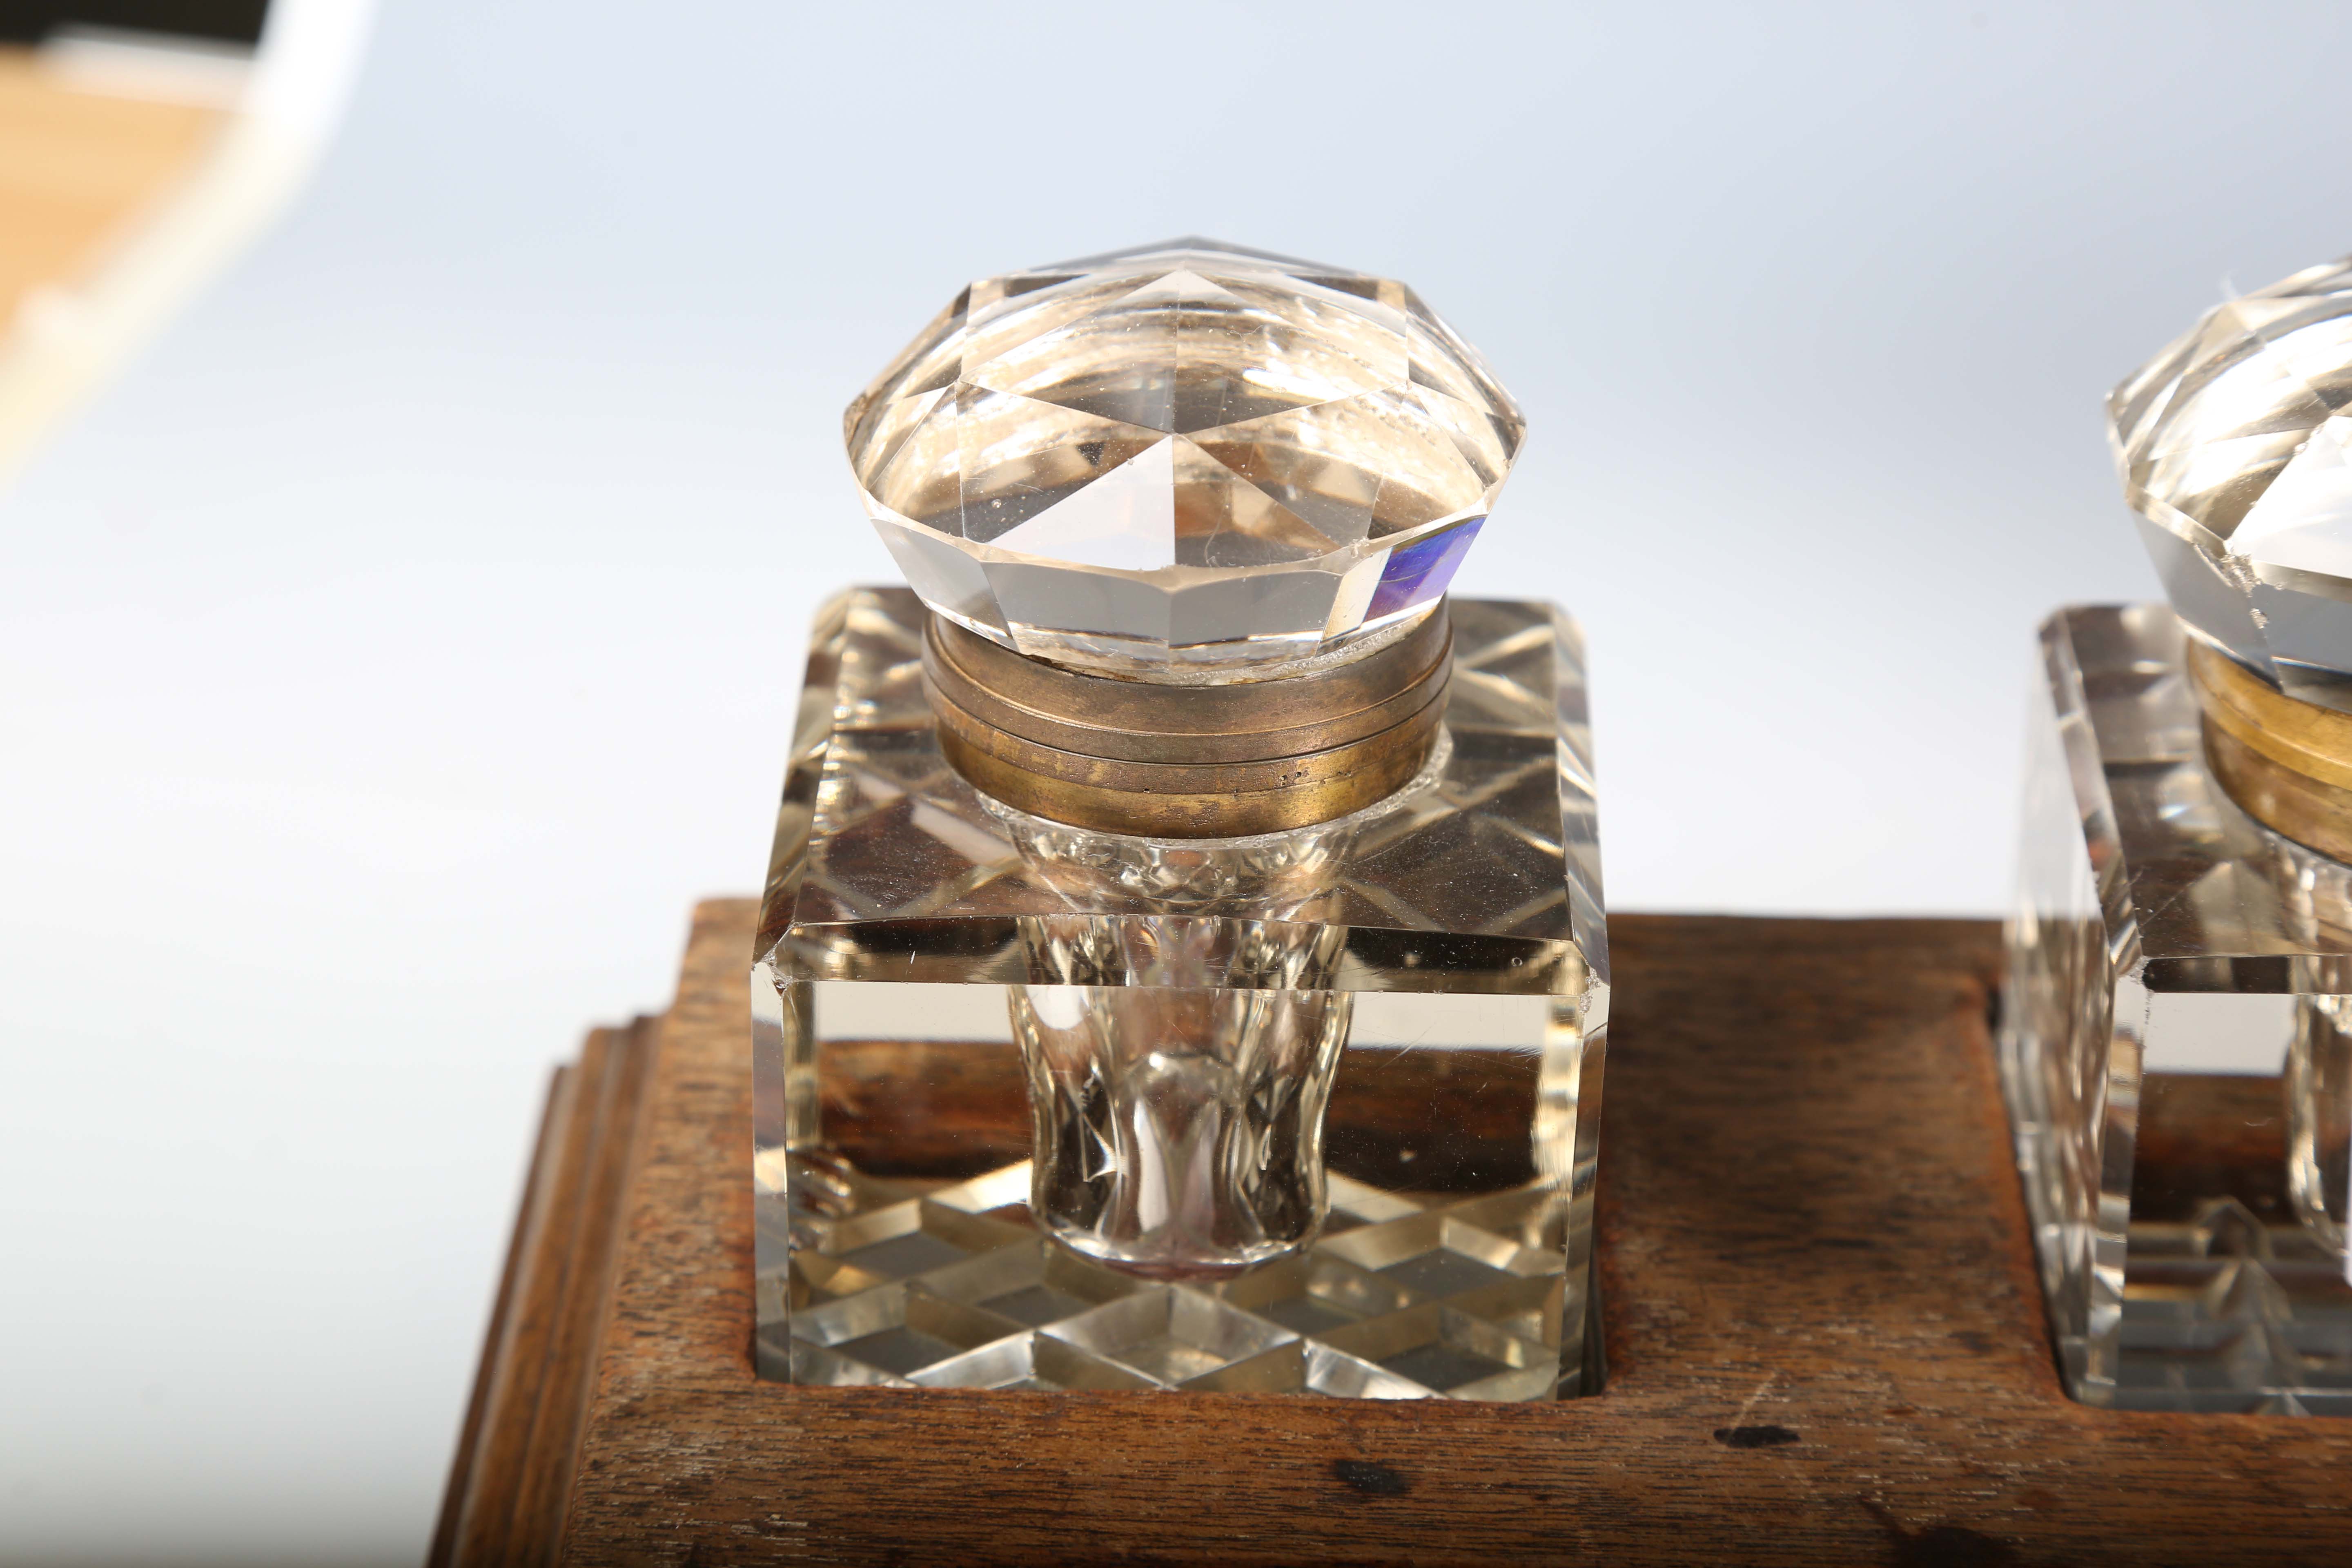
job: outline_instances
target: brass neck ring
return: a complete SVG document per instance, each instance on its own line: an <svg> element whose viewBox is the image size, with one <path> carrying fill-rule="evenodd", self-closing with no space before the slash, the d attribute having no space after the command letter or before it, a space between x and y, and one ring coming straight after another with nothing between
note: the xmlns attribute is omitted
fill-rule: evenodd
<svg viewBox="0 0 2352 1568"><path fill-rule="evenodd" d="M2287 837L2337 860L2352 861L2352 715L2287 696L2227 657L2192 637L2187 643L2187 666L2203 713L2206 752L2210 767L2231 798L2257 820Z"/></svg>
<svg viewBox="0 0 2352 1568"><path fill-rule="evenodd" d="M1166 838L1240 837L1311 826L1370 806L1413 778L1434 743L1453 664L1450 620L1443 603L1408 634L1354 661L1297 676L1213 686L1160 685L1088 674L1024 657L933 615L929 620L922 670L944 755L975 788L1032 815L1098 830Z"/></svg>

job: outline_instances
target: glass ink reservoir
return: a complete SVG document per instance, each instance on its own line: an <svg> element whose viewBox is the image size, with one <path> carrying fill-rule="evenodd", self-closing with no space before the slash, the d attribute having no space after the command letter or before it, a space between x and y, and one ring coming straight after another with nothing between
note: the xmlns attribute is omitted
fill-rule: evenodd
<svg viewBox="0 0 2352 1568"><path fill-rule="evenodd" d="M2019 907L2010 925L2000 1060L2052 1320L2069 1390L2084 1402L2126 1408L2352 1415L2352 1289L2345 1270L2345 1207L2352 1193L2352 472L2343 458L2352 386L2352 264L2336 262L2221 305L2115 391L2107 405L2119 469L2170 605L2068 607L2042 626L2031 725Z"/></svg>
<svg viewBox="0 0 2352 1568"><path fill-rule="evenodd" d="M1607 1013L1607 961L1580 645L1572 622L1544 602L1450 600L1444 591L1510 469L1523 421L1476 353L1398 282L1201 240L1182 240L983 280L970 287L849 407L846 443L866 505L908 584L845 590L818 616L770 870L753 981L759 1367L801 1384L995 1388L1199 1389L1525 1401L1588 1393L1591 1197Z"/></svg>

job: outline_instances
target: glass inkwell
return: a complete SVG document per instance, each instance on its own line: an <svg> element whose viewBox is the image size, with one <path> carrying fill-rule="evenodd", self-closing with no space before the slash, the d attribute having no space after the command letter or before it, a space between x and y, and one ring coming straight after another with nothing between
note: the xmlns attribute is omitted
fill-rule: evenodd
<svg viewBox="0 0 2352 1568"><path fill-rule="evenodd" d="M2352 1415L2352 1301L2344 1240L2352 1156L2352 470L2345 458L2352 394L2352 260L2314 268L2219 307L2114 392L2107 405L2119 470L2170 605L2068 607L2043 624L2030 735L2019 906L2010 927L2000 1065L2053 1328L2068 1389L2082 1401L2120 1408Z"/></svg>
<svg viewBox="0 0 2352 1568"><path fill-rule="evenodd" d="M1444 590L1508 473L1524 426L1475 352L1398 282L1202 240L1180 240L973 283L849 406L845 440L866 505L908 585L848 589L818 614L763 904L753 982L759 1371L793 1384L1015 1389L1180 1389L1528 1401L1586 1393L1592 1198L1608 969L1580 649L1573 623L1548 603L1447 599Z"/></svg>

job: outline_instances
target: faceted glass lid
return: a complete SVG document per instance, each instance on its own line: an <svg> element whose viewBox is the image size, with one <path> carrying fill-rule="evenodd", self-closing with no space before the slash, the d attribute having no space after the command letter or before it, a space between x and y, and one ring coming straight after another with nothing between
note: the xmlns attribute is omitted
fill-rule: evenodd
<svg viewBox="0 0 2352 1568"><path fill-rule="evenodd" d="M1237 679L1334 651L1417 618L1443 593L1507 476L1525 428L1518 410L1468 345L1399 282L1213 242L1189 238L992 279L972 284L848 408L847 448L868 512L916 592L938 612L1021 652L1150 679Z"/></svg>
<svg viewBox="0 0 2352 1568"><path fill-rule="evenodd" d="M2127 498L2143 517L2142 531L2177 612L2193 631L2297 697L2352 709L2352 470L2345 454L2352 426L2352 258L2309 269L2220 306L2115 390L2108 401L2111 437Z"/></svg>

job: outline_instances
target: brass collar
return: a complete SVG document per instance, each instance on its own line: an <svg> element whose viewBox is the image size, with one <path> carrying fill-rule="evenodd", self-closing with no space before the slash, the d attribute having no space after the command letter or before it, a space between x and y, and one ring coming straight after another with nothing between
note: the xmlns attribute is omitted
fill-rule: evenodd
<svg viewBox="0 0 2352 1568"><path fill-rule="evenodd" d="M924 643L924 678L945 756L976 788L1022 810L1081 826L1154 837L1223 837L1279 831L1325 821L1372 805L1412 778L1433 746L1451 671L1451 623L1443 603L1408 635L1355 661L1290 678L1213 686L1160 685L1087 674L1025 658L934 615Z"/></svg>
<svg viewBox="0 0 2352 1568"><path fill-rule="evenodd" d="M2188 668L2203 713L2206 751L2211 771L2235 803L2265 826L2333 858L2352 862L2352 715L2286 696L2230 658L2191 637L2188 643Z"/></svg>

